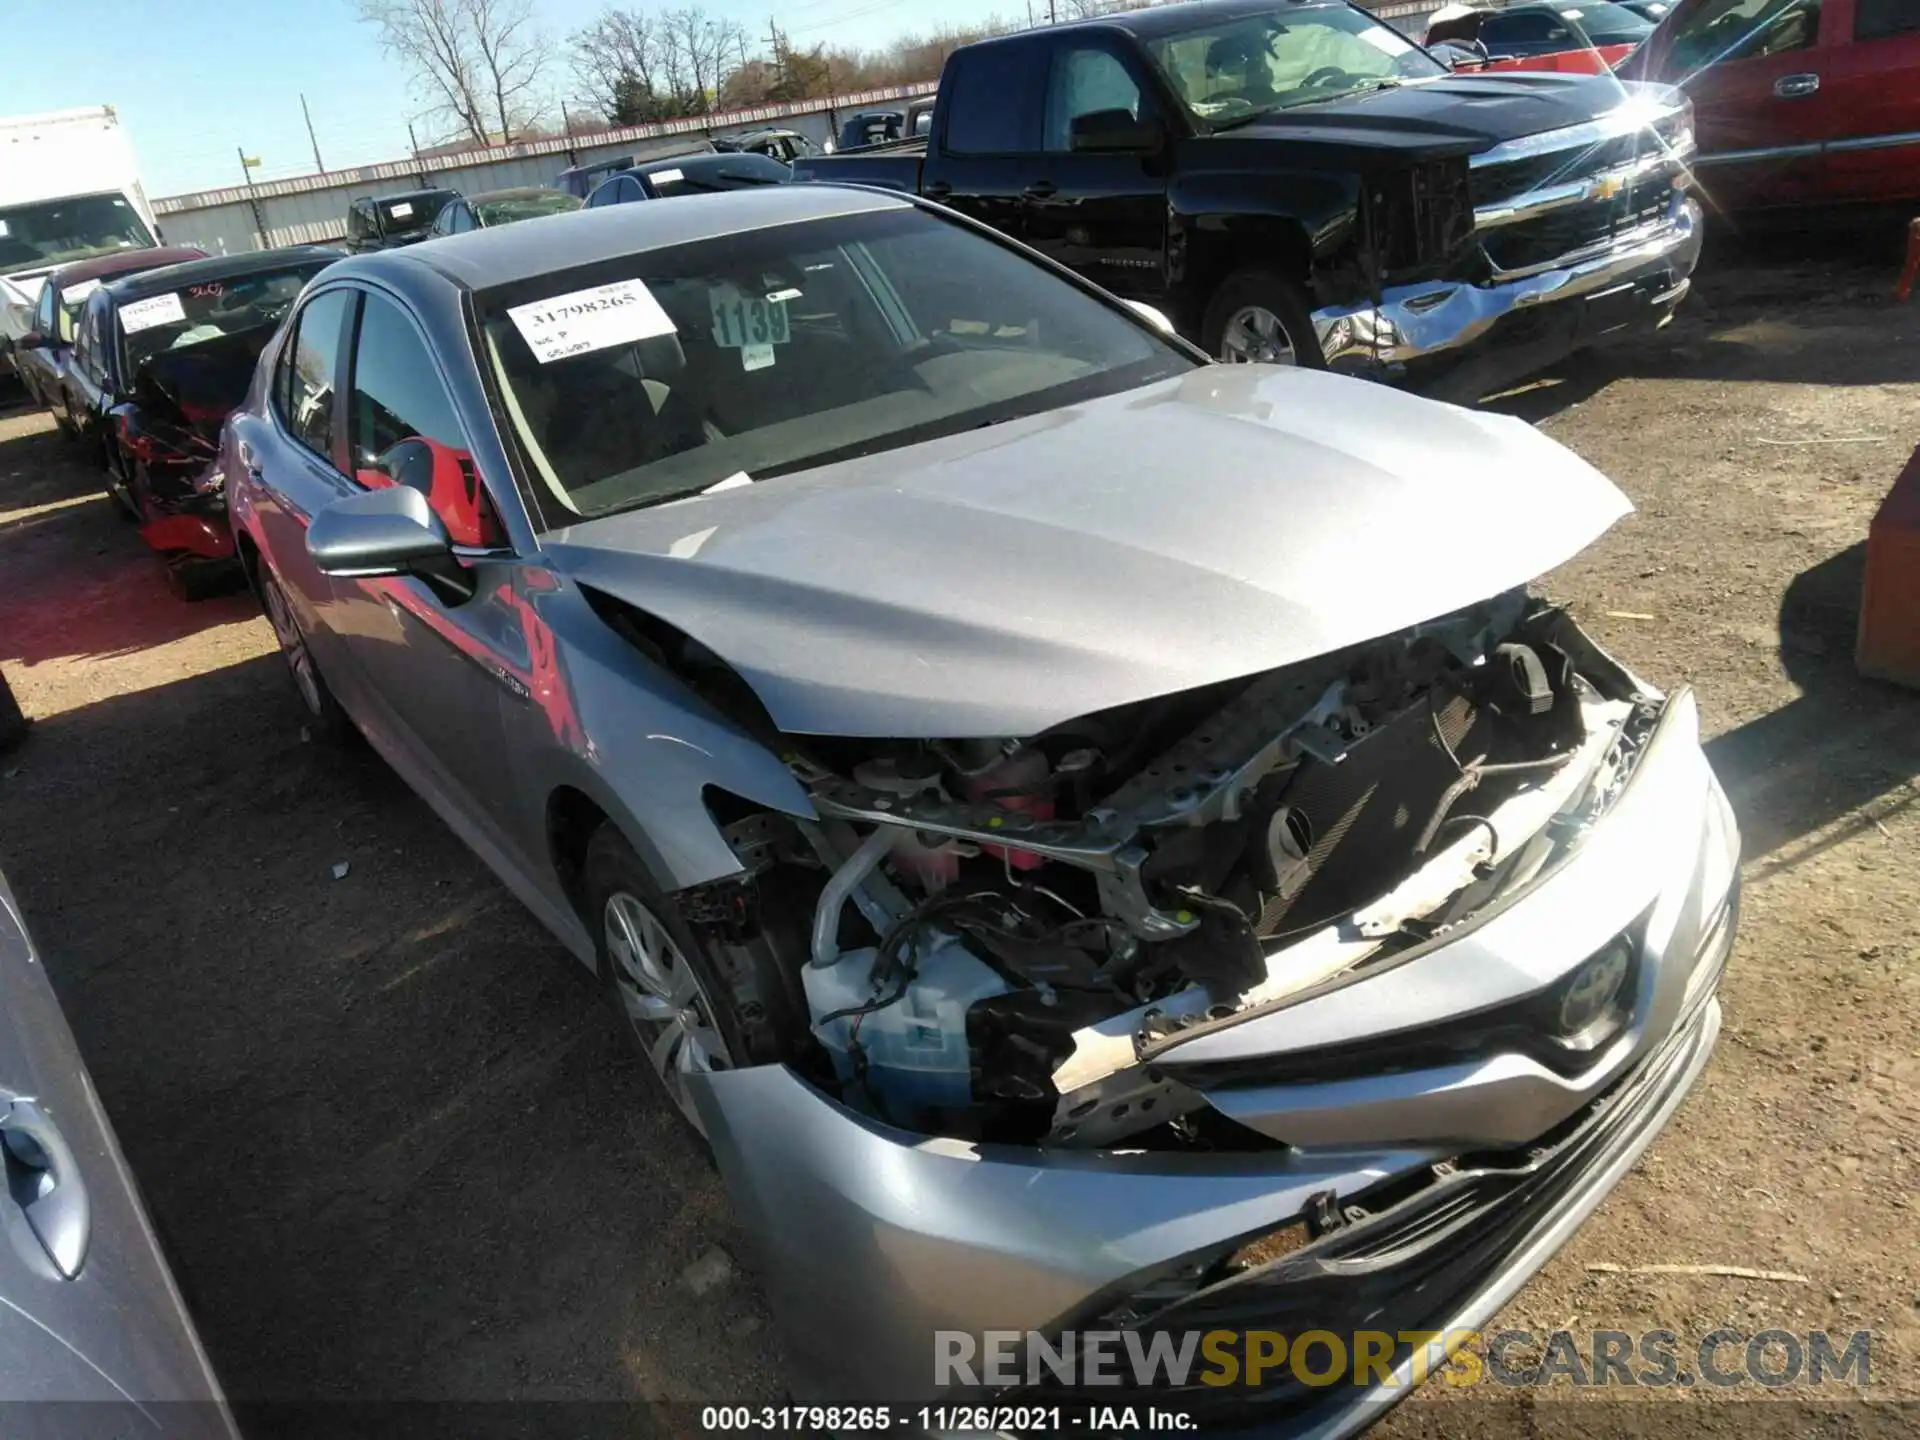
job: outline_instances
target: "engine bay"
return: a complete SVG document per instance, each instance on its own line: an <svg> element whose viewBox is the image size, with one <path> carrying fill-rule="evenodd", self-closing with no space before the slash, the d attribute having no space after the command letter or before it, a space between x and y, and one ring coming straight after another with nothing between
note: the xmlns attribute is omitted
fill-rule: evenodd
<svg viewBox="0 0 1920 1440"><path fill-rule="evenodd" d="M814 1080L850 1106L904 1129L965 1139L1063 1146L1215 1146L1214 1116L1200 1096L1149 1062L1197 1027L1227 1025L1431 941L1547 868L1616 797L1663 702L1587 639L1565 613L1518 589L1423 625L1279 670L1118 707L1025 738L896 740L781 737L783 760L807 788L818 815L788 847L753 846L751 864L805 867L814 900L800 973Z"/></svg>

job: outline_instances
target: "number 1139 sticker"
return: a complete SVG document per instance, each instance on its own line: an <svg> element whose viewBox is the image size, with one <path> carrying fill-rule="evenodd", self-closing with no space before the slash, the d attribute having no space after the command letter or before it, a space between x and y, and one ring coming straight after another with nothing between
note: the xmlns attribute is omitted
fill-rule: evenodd
<svg viewBox="0 0 1920 1440"><path fill-rule="evenodd" d="M790 328L786 299L773 300L748 295L731 285L717 285L709 291L713 341L719 347L741 349L743 368L751 370L774 364L773 347L790 341Z"/></svg>

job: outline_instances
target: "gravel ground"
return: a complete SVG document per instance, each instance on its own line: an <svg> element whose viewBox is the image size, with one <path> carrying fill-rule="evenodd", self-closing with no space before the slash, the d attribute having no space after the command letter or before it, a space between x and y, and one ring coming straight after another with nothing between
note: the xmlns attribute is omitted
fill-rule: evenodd
<svg viewBox="0 0 1920 1440"><path fill-rule="evenodd" d="M0 419L0 660L36 727L25 748L0 763L0 854L47 957L91 1069L164 1229L218 1369L236 1399L775 1399L780 1364L715 1172L626 1057L585 976L376 759L307 745L268 631L243 596L182 605L72 448L38 415ZM1746 839L1744 931L1725 984L1726 1032L1711 1069L1669 1131L1499 1323L1525 1328L1874 1330L1871 1395L1920 1399L1920 1109L1912 1100L1920 1074L1920 697L1854 677L1851 639L1868 518L1920 436L1920 314L1888 299L1898 248L1877 234L1836 243L1780 242L1712 255L1681 319L1653 345L1593 358L1493 404L1534 421L1616 478L1639 512L1551 582L1606 643L1657 683L1695 685ZM1611 1433L1620 1412L1585 1408L1593 1394L1431 1387L1387 1422L1393 1434ZM1710 1403L1748 1388L1663 1390L1660 1433L1864 1433L1898 1415ZM1805 1277L1787 1281L1595 1272L1652 1263L1739 1266Z"/></svg>

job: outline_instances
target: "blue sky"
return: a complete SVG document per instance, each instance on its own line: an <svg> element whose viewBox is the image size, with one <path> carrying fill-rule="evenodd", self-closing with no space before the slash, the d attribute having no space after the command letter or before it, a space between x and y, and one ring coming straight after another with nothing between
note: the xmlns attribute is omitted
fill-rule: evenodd
<svg viewBox="0 0 1920 1440"><path fill-rule="evenodd" d="M275 0L252 6L241 0L5 0L5 47L12 60L0 90L0 110L9 115L95 104L114 105L135 144L146 190L151 197L240 183L239 146L263 162L256 179L299 174L315 168L299 104L304 91L327 167L342 168L405 155L408 119L423 107L403 73L381 53L374 31L358 20L353 0ZM906 33L1024 8L1024 0L803 0L771 7L764 0L703 0L703 7L763 35L772 16L800 43L873 48ZM535 0L539 20L557 46L604 7L601 0ZM26 57L71 56L65 67ZM557 79L568 74L563 55L553 69ZM663 8L681 0L654 0L644 8Z"/></svg>

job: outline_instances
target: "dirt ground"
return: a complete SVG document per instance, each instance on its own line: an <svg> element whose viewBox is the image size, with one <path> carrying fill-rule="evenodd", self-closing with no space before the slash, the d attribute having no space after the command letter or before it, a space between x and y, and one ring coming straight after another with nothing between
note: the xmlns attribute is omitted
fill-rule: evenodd
<svg viewBox="0 0 1920 1440"><path fill-rule="evenodd" d="M38 415L0 419L0 660L36 726L25 748L0 762L0 850L125 1147L169 1238L215 1364L236 1399L773 1399L782 1390L778 1360L755 1292L715 1173L622 1051L583 974L376 759L307 745L267 628L242 597L180 604L78 456ZM1677 1119L1596 1216L1501 1317L1515 1329L1873 1331L1870 1396L1920 1397L1920 696L1857 679L1850 658L1868 518L1920 438L1920 312L1890 302L1898 243L1878 233L1711 252L1681 319L1653 344L1589 360L1494 404L1534 421L1619 481L1639 511L1551 583L1610 647L1659 684L1695 686L1745 837L1745 923L1725 985L1726 1032L1709 1072ZM1391 1434L1606 1433L1620 1427L1565 1391L1451 1391L1434 1384L1384 1426ZM1746 1433L1789 1407L1710 1404L1760 1391L1663 1390L1660 1433ZM1598 1273L1591 1266L1662 1263L1781 1271L1786 1280ZM1859 1407L1795 1419L1780 1433L1862 1433Z"/></svg>

